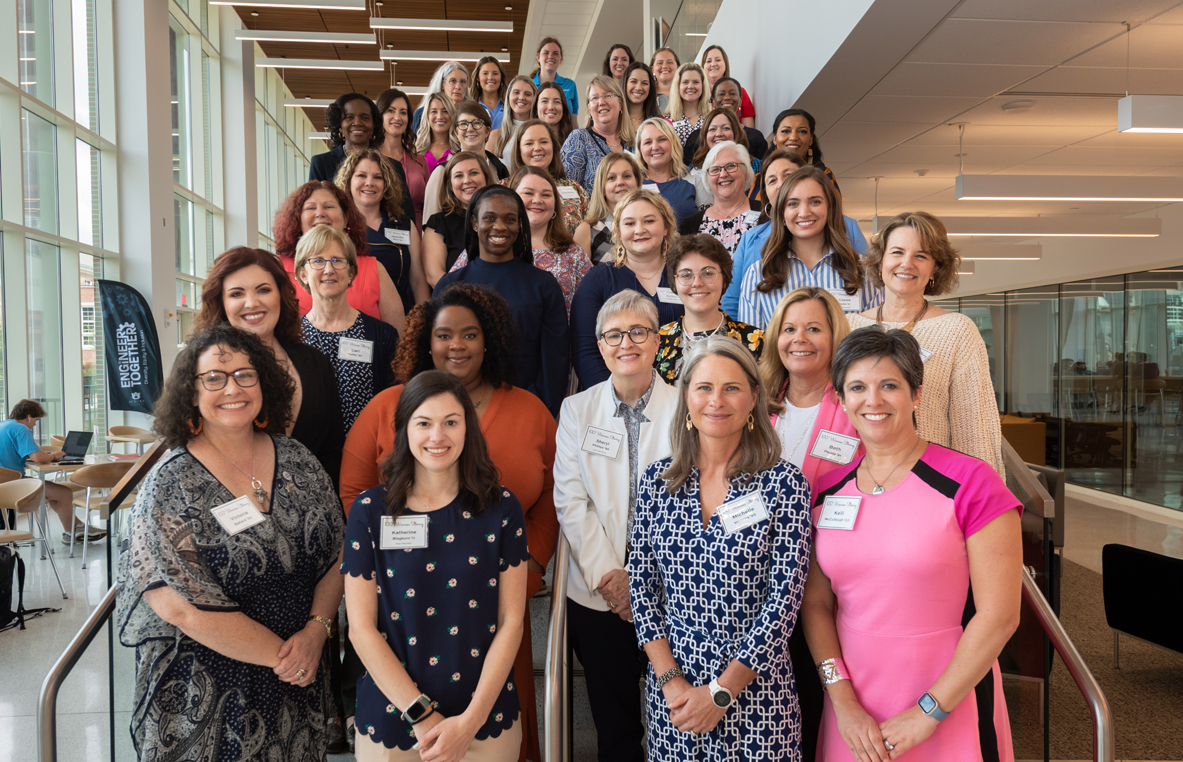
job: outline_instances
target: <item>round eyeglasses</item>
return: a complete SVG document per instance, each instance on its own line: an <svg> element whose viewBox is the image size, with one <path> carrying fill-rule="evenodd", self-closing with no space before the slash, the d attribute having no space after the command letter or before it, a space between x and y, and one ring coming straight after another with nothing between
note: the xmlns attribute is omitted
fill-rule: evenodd
<svg viewBox="0 0 1183 762"><path fill-rule="evenodd" d="M679 286L688 286L692 285L696 277L702 280L703 283L709 286L714 284L719 280L720 272L717 268L711 267L705 267L696 272L688 269L681 270L676 273L675 279Z"/></svg>

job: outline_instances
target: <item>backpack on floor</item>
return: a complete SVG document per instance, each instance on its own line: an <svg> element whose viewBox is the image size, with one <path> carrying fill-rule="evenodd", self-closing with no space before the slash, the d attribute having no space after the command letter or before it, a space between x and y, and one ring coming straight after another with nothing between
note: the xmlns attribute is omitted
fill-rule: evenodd
<svg viewBox="0 0 1183 762"><path fill-rule="evenodd" d="M26 610L23 605L23 591L25 579L25 568L23 560L18 553L9 546L0 546L0 632L19 626L21 630L25 629L25 621L47 613L58 612L60 608L42 608ZM17 587L17 607L13 609L13 591L14 581Z"/></svg>

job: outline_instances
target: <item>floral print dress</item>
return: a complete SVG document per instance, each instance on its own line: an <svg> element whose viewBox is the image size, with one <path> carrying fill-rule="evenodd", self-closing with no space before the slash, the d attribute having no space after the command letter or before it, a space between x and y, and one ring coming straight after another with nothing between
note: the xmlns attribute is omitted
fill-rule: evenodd
<svg viewBox="0 0 1183 762"><path fill-rule="evenodd" d="M659 375L670 385L675 385L680 374L683 358L688 349L687 344L714 333L710 331L694 334L692 339L684 330L682 318L659 327L659 347L654 362L654 367ZM737 340L751 352L757 361L760 359L764 342L764 332L759 328L733 320L722 311L722 321L720 328L716 329Z"/></svg>

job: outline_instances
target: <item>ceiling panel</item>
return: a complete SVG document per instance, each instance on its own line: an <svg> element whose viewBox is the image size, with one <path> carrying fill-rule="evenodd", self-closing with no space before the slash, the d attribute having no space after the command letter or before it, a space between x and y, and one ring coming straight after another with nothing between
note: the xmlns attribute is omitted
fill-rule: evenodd
<svg viewBox="0 0 1183 762"><path fill-rule="evenodd" d="M963 143L967 148L975 146L1034 146L1057 147L1092 138L1104 133L1103 127L1095 126L1027 125L985 125L974 122L967 125L964 134ZM906 142L915 145L936 145L959 146L960 134L958 127L941 124Z"/></svg>
<svg viewBox="0 0 1183 762"><path fill-rule="evenodd" d="M957 166L961 160L956 146L910 145L900 145L876 157L876 161L911 163L919 167L925 163ZM978 146L966 146L964 160L966 165L974 164L1007 165L1030 160L1049 152L1049 146Z"/></svg>
<svg viewBox="0 0 1183 762"><path fill-rule="evenodd" d="M1098 94L1122 95L1126 92L1153 94L1183 94L1183 76L1178 69L1163 69L1159 68L1127 70L1123 67L1089 67L1064 65L1056 67L1015 87L1010 94L1021 97L1022 92Z"/></svg>
<svg viewBox="0 0 1183 762"><path fill-rule="evenodd" d="M871 95L864 98L852 109L847 113L846 117L855 121L876 122L937 122L955 117L959 114L978 105L982 100L978 98L900 97Z"/></svg>
<svg viewBox="0 0 1183 762"><path fill-rule="evenodd" d="M1135 27L1129 34L1128 46L1129 66L1137 68L1183 68L1183 61L1178 46L1178 30L1170 26L1150 24ZM1080 66L1125 67L1127 59L1127 35L1123 32L1114 39L1068 61L1073 65Z"/></svg>
<svg viewBox="0 0 1183 762"><path fill-rule="evenodd" d="M1045 154L1038 159L1041 164L1105 165L1130 166L1146 166L1150 167L1183 163L1183 147L1170 148L1118 148L1079 145L1065 147Z"/></svg>
<svg viewBox="0 0 1183 762"><path fill-rule="evenodd" d="M1050 21L1106 22L1140 21L1148 19L1166 10L1180 5L1179 0L1123 0L1119 3L1107 0L964 0L952 15L959 18L1041 20Z"/></svg>
<svg viewBox="0 0 1183 762"><path fill-rule="evenodd" d="M834 143L884 143L890 146L908 139L931 127L930 123L917 122L903 123L863 122L845 118L818 135L825 140L825 146Z"/></svg>
<svg viewBox="0 0 1183 762"><path fill-rule="evenodd" d="M1080 52L1120 34L1125 28L1119 24L1006 21L951 18L945 21L910 54L907 60L918 62L1056 66Z"/></svg>
<svg viewBox="0 0 1183 762"><path fill-rule="evenodd" d="M1061 97L1040 97L1009 94L994 98L959 116L957 120L967 122L973 125L1040 125L1057 126L1066 125L1077 126L1096 125L1103 128L1116 128L1116 98ZM1034 100L1035 106L1027 111L1003 111L1002 106L1017 100Z"/></svg>
<svg viewBox="0 0 1183 762"><path fill-rule="evenodd" d="M1045 66L1016 66L904 62L887 75L872 92L873 95L896 96L967 96L989 97L1016 86L1046 71Z"/></svg>

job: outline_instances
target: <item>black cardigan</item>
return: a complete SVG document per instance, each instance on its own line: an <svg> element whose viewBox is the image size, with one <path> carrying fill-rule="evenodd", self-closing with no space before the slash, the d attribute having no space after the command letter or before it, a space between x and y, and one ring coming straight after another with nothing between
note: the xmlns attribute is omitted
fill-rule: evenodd
<svg viewBox="0 0 1183 762"><path fill-rule="evenodd" d="M343 145L339 145L326 152L314 155L310 161L309 181L321 181L334 182L338 170L345 158L345 150ZM403 199L405 200L410 198L407 181L404 168L400 162L384 155L383 158L394 168L402 183Z"/></svg>
<svg viewBox="0 0 1183 762"><path fill-rule="evenodd" d="M293 344L280 341L300 379L303 398L290 436L305 446L319 461L332 480L335 490L339 485L340 469L345 436L336 377L330 362L318 349L302 344Z"/></svg>

